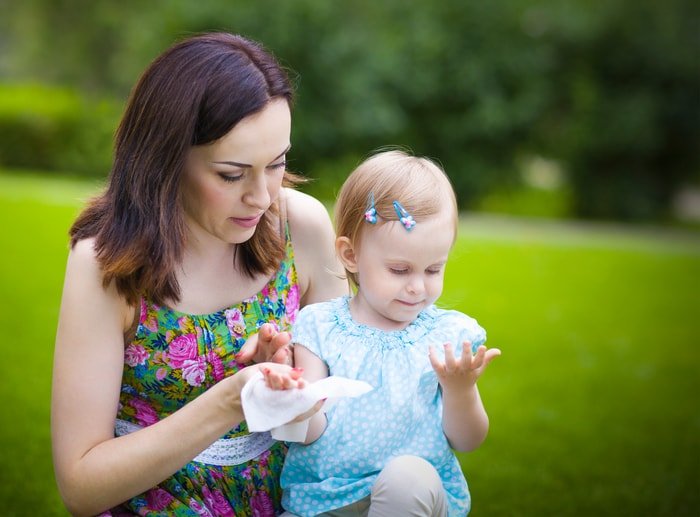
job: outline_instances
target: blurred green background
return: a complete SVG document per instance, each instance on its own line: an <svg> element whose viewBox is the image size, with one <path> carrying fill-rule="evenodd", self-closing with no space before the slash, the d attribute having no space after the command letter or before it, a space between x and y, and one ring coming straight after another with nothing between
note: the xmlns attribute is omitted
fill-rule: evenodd
<svg viewBox="0 0 700 517"><path fill-rule="evenodd" d="M693 515L700 504L700 353L700 3L688 0L611 0L373 1L333 2L322 0L168 1L0 0L0 212L4 253L0 254L0 323L9 331L0 348L0 396L7 410L0 430L2 515L65 515L56 491L51 468L48 423L52 351L70 223L88 195L98 190L109 171L112 137L130 89L145 66L175 39L206 30L230 30L261 41L289 68L297 88L290 167L315 180L303 188L330 204L345 175L371 150L391 143L440 160L455 185L463 212L461 234L449 266L443 304L474 315L489 331L489 343L504 352L479 384L493 424L484 447L460 458L474 495L473 515Z"/></svg>

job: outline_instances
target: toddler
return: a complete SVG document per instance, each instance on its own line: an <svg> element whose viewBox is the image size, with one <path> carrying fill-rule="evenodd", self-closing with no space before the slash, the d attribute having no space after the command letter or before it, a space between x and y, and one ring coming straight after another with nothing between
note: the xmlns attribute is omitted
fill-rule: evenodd
<svg viewBox="0 0 700 517"><path fill-rule="evenodd" d="M470 451L480 446L488 431L488 419L475 383L499 350L484 347L485 331L472 318L456 311L439 309L434 304L442 292L446 262L457 235L458 215L454 192L444 171L431 161L396 150L376 153L352 172L341 189L336 207L336 250L356 294L303 307L292 330L295 365L310 382L332 375L365 381L375 389L361 396L342 399L326 411L319 411L310 419L305 443L291 443L282 473L283 503L288 515L308 516L325 515L407 515L464 516L471 508L467 484L453 450ZM291 386L280 373L265 371L266 384L276 390Z"/></svg>

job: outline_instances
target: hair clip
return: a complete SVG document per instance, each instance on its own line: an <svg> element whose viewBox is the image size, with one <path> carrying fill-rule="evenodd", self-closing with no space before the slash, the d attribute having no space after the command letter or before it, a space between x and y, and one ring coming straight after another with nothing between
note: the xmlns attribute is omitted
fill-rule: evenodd
<svg viewBox="0 0 700 517"><path fill-rule="evenodd" d="M364 216L365 220L371 224L376 224L377 220L377 213L375 207L374 195L371 192L369 202L369 208L365 211Z"/></svg>
<svg viewBox="0 0 700 517"><path fill-rule="evenodd" d="M394 201L393 205L399 219L399 220L407 231L411 231L415 227L416 223L414 219L403 207L398 201Z"/></svg>

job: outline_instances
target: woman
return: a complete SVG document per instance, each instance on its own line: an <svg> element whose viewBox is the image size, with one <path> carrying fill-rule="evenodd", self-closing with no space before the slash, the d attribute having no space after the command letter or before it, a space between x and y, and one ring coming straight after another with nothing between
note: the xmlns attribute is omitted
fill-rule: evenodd
<svg viewBox="0 0 700 517"><path fill-rule="evenodd" d="M289 188L296 180L284 167L290 145L292 89L278 62L258 45L237 35L214 33L189 38L168 49L149 66L133 90L116 137L114 162L106 191L90 203L71 228L71 241L57 334L53 382L52 433L55 469L60 492L67 507L75 515L149 513L181 515L273 515L280 511L279 473L286 449L265 435L247 433L240 402L240 390L259 366L244 363L270 360L283 363L288 359L286 328L293 322L299 307L347 293L347 286L332 272L340 270L333 252L334 237L328 214L319 202ZM279 371L289 370L288 365L265 363Z"/></svg>

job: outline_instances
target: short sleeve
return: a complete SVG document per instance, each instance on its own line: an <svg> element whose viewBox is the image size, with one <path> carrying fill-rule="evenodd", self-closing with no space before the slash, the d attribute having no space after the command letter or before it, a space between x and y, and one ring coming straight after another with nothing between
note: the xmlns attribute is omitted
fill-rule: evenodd
<svg viewBox="0 0 700 517"><path fill-rule="evenodd" d="M451 342L455 349L456 353L461 354L462 344L466 341L470 342L472 354L476 353L477 348L484 344L487 338L485 329L479 325L476 319L473 318L457 311L445 311L440 323L441 328L448 334L454 338L446 340Z"/></svg>
<svg viewBox="0 0 700 517"><path fill-rule="evenodd" d="M477 321L471 317L465 316L467 319L465 323L465 326L460 337L460 343L467 341L471 342L472 353L475 353L479 346L483 345L486 341L487 338L485 329L479 325Z"/></svg>
<svg viewBox="0 0 700 517"><path fill-rule="evenodd" d="M329 302L323 302L309 305L301 309L291 330L293 344L302 345L327 363L329 362L330 357L335 355L333 344L338 340L332 339L332 334L337 325L333 301Z"/></svg>

